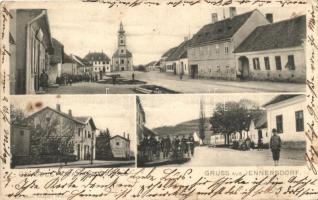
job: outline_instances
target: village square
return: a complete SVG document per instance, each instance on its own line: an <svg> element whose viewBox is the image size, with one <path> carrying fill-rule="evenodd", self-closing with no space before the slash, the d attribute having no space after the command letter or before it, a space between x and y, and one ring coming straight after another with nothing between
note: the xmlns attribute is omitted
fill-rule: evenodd
<svg viewBox="0 0 318 200"><path fill-rule="evenodd" d="M53 96L46 96L45 99L32 96L18 96L12 98L11 113L11 167L20 169L31 168L72 167L90 168L95 167L101 168L106 167L134 167L135 163L135 128L133 118L134 114L133 110L129 111L129 99L121 97L101 97L97 100L91 97L86 97L76 103L72 97L63 97L58 99ZM106 113L100 111L101 108L113 110Z"/></svg>
<svg viewBox="0 0 318 200"><path fill-rule="evenodd" d="M130 19L123 17L117 21L108 24L102 20L106 17L100 12L96 19L96 31L91 28L86 28L80 24L72 24L70 20L77 20L68 16L63 17L63 10L58 11L47 9L19 9L10 11L13 17L10 21L10 86L11 94L111 94L202 93L273 92L305 92L305 56L306 16L300 12L288 12L284 14L268 10L229 8L210 10L202 13L203 20L193 25L182 24L178 21L163 24L160 30L150 23L143 29L137 29L135 25L130 24ZM177 35L165 36L165 30L178 31L174 26L183 29ZM79 11L74 10L74 16L81 18ZM81 34L88 36L82 39Z"/></svg>
<svg viewBox="0 0 318 200"><path fill-rule="evenodd" d="M170 105L162 104L163 96L137 96L137 166L142 167L165 166L200 167L223 166L298 166L305 165L304 157L306 146L304 128L305 95L248 95L241 97L232 94L227 96L210 95L206 97L195 96L187 97L173 96L165 97L166 101L171 101ZM280 138L278 161L274 160L273 149L275 145L274 138Z"/></svg>

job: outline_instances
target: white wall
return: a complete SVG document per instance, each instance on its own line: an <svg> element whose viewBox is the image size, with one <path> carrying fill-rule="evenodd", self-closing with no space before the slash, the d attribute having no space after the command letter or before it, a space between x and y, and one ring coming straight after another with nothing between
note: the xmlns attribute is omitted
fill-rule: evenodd
<svg viewBox="0 0 318 200"><path fill-rule="evenodd" d="M269 105L267 108L266 106L267 114L268 132L271 137L272 133L272 129L275 128L276 130L276 116L278 115L282 115L283 117L283 133L277 134L281 137L282 141L305 141L305 136L304 131L296 132L296 128L295 113L297 111L303 110L304 114L304 121L306 121L306 116L305 107L306 109L305 97L303 94L302 96L298 96L293 98L274 105Z"/></svg>

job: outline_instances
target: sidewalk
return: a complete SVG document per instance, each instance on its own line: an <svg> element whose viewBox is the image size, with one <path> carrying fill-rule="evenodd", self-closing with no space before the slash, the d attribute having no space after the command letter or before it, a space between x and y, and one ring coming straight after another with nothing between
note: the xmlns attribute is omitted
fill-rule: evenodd
<svg viewBox="0 0 318 200"><path fill-rule="evenodd" d="M19 165L15 166L15 169L35 168L61 168L59 167L68 168L75 168L73 167L80 168L86 168L105 167L122 167L120 166L134 167L135 162L134 160L124 161L109 161L97 160L93 160L93 164L91 165L89 160L80 160L82 161L68 162L66 166L64 163L50 163L44 164L24 165Z"/></svg>

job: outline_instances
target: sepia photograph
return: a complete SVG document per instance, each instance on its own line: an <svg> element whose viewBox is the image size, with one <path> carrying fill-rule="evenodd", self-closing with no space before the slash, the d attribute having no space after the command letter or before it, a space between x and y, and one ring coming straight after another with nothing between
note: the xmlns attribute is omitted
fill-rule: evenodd
<svg viewBox="0 0 318 200"><path fill-rule="evenodd" d="M269 94L254 95L248 94L240 95L231 94L227 95L187 95L151 96L145 95L137 97L137 133L138 137L137 144L138 153L137 158L137 166L142 167L164 166L169 167L199 167L228 166L296 166L305 165L306 138L304 130L305 95L299 94Z"/></svg>
<svg viewBox="0 0 318 200"><path fill-rule="evenodd" d="M10 30L10 94L162 94L195 93L281 92L305 92L306 63L305 65L306 19L304 6L298 6L291 9L283 7L260 7L256 9L247 7L211 7L167 8L163 7L142 9L138 7L120 13L115 9L103 9L103 7L75 6L66 5L62 7L53 6L48 9L11 9Z"/></svg>
<svg viewBox="0 0 318 200"><path fill-rule="evenodd" d="M28 96L11 96L11 167L18 169L32 168L73 167L77 168L108 167L135 167L135 122L134 97L114 96L113 97L96 95L92 96L56 96L48 95L44 97L43 96Z"/></svg>

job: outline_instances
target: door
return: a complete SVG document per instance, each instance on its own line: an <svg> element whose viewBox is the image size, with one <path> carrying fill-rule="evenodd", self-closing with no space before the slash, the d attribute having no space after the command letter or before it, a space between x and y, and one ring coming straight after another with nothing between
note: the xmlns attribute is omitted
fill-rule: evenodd
<svg viewBox="0 0 318 200"><path fill-rule="evenodd" d="M77 160L80 160L80 144L78 144L77 147Z"/></svg>
<svg viewBox="0 0 318 200"><path fill-rule="evenodd" d="M240 68L241 78L244 80L248 79L249 75L249 61L247 57L245 56L243 56L239 58Z"/></svg>
<svg viewBox="0 0 318 200"><path fill-rule="evenodd" d="M193 79L197 79L198 77L198 65L191 65L191 78Z"/></svg>

